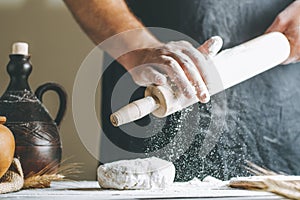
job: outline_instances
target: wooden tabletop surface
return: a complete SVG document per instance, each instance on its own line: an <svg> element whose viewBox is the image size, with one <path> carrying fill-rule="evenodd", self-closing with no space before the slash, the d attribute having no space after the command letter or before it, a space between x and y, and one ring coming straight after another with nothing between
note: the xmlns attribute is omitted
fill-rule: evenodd
<svg viewBox="0 0 300 200"><path fill-rule="evenodd" d="M225 182L216 184L214 183L205 183L200 181L196 181L180 183L175 183L170 187L163 189L141 190L113 190L101 189L96 181L81 181L77 182L53 182L50 187L52 188L23 190L15 193L5 194L0 195L0 199L35 199L46 200L50 199L65 200L70 200L85 199L89 200L116 199L186 199L223 199L234 200L238 199L245 200L262 200L285 199L270 193L266 192L252 191L228 188Z"/></svg>

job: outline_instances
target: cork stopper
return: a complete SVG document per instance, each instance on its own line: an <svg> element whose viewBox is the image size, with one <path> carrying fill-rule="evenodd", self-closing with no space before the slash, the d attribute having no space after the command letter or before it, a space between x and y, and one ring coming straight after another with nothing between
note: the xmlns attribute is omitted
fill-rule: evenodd
<svg viewBox="0 0 300 200"><path fill-rule="evenodd" d="M28 55L28 44L24 42L17 42L13 44L12 47L12 54L24 55Z"/></svg>

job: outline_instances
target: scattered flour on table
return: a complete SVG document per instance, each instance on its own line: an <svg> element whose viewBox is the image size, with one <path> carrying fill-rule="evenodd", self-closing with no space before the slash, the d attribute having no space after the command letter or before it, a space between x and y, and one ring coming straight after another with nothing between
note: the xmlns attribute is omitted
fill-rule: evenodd
<svg viewBox="0 0 300 200"><path fill-rule="evenodd" d="M173 183L175 176L175 168L172 162L170 162L154 157L149 158L117 161L99 166L97 173L98 177L98 181L101 188L120 189L145 189L164 188Z"/></svg>

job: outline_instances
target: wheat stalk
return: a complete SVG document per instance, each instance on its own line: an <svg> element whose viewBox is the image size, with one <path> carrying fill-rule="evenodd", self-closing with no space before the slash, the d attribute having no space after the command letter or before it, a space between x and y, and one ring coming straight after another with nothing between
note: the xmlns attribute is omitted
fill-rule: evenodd
<svg viewBox="0 0 300 200"><path fill-rule="evenodd" d="M55 174L49 175L45 174L43 175L34 175L30 177L25 179L23 187L23 189L36 188L46 188L50 187L51 182L54 181L59 181L64 180L65 176L59 174Z"/></svg>
<svg viewBox="0 0 300 200"><path fill-rule="evenodd" d="M77 163L63 164L65 165L54 162L48 165L40 171L37 173L31 173L26 177L24 182L23 189L36 188L45 188L50 187L51 182L54 181L58 181L69 180L65 177L72 175L80 173L79 169L82 165ZM64 160L62 163L65 162Z"/></svg>
<svg viewBox="0 0 300 200"><path fill-rule="evenodd" d="M278 181L270 179L266 179L265 184L266 184L268 188L267 190L269 191L285 197L292 199L300 199L300 181L296 182Z"/></svg>
<svg viewBox="0 0 300 200"><path fill-rule="evenodd" d="M244 167L255 176L244 179L245 180L234 179L230 181L229 186L240 188L261 190L271 192L285 197L291 199L300 199L300 178L293 176L289 176L282 173L277 173L273 171L263 168L251 162L247 162L247 166Z"/></svg>

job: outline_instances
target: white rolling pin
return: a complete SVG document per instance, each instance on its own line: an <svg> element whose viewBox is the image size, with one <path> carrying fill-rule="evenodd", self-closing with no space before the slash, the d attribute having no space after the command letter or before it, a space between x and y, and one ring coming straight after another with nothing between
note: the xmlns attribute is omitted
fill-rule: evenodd
<svg viewBox="0 0 300 200"><path fill-rule="evenodd" d="M290 45L288 40L282 33L275 32L263 35L233 48L222 51L211 59L217 71L219 77L216 78L216 72L212 69L203 69L203 72L208 83L208 88L210 95L212 95L238 84L250 78L263 72L280 64L286 60L290 53ZM110 120L114 126L119 126L139 119L151 113L155 116L160 118L165 117L173 113L200 101L196 97L189 99L181 94L179 95L174 93L170 86L165 85L163 86L150 86L146 88L145 94L145 98L133 102L122 108L110 116Z"/></svg>

